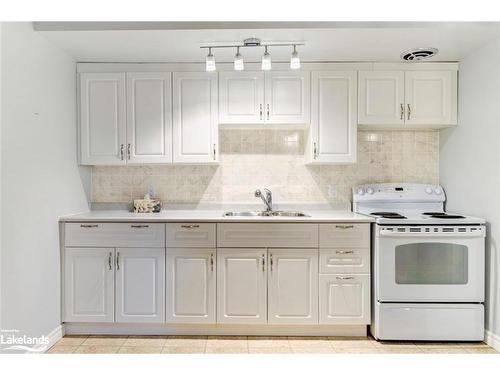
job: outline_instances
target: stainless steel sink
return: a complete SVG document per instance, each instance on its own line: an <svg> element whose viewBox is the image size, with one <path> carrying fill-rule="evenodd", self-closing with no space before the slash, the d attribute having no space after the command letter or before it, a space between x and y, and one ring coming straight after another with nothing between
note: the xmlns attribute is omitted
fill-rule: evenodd
<svg viewBox="0 0 500 375"><path fill-rule="evenodd" d="M241 212L234 211L224 212L223 216L227 217L234 216L241 216L245 217L260 216L270 217L274 216L283 217L309 217L309 215L299 211L239 211Z"/></svg>

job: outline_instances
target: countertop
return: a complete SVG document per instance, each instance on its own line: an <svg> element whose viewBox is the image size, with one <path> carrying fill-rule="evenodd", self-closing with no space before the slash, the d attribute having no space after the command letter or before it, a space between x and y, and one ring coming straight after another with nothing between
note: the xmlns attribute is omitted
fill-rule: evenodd
<svg viewBox="0 0 500 375"><path fill-rule="evenodd" d="M261 217L257 216L245 217L241 216L227 217L223 217L224 210L204 210L193 209L189 210L164 210L159 213L150 213L142 214L130 212L123 210L99 210L61 217L59 222L169 222L246 222L257 223L255 222L303 223L353 222L362 223L369 223L374 221L371 217L359 214L346 210L301 210L309 216L307 217Z"/></svg>

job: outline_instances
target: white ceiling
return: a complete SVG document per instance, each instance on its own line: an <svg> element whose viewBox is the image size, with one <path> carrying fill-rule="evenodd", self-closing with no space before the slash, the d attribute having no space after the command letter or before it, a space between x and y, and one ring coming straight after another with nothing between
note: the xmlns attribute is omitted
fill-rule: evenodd
<svg viewBox="0 0 500 375"><path fill-rule="evenodd" d="M299 48L301 61L399 61L401 52L413 47L437 47L440 52L432 61L459 61L479 47L500 36L500 23L445 23L385 23L379 22L321 23L141 23L48 23L41 22L33 25L36 30L80 62L203 62L207 51L199 48L200 44L214 42L235 42L254 36L266 41L302 41L307 44ZM292 49L286 47L276 47L269 50L274 61L288 61ZM259 61L263 51L257 48L241 49L246 62ZM213 51L218 62L231 62L235 53L234 49L222 50L217 49Z"/></svg>

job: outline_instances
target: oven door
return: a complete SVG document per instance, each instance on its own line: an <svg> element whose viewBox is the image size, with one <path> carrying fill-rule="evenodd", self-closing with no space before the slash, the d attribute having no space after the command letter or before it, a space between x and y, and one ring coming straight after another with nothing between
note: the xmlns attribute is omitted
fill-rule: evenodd
<svg viewBox="0 0 500 375"><path fill-rule="evenodd" d="M376 297L381 302L484 302L484 248L485 226L479 226L424 226L420 227L404 226L375 226L375 254L374 258Z"/></svg>

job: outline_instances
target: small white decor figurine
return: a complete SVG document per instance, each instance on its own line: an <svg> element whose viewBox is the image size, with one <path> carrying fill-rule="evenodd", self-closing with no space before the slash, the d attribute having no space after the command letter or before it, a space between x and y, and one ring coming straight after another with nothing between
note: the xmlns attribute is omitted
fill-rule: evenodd
<svg viewBox="0 0 500 375"><path fill-rule="evenodd" d="M157 199L152 199L149 194L146 194L143 199L135 199L134 202L134 212L137 213L156 213L161 211L161 201Z"/></svg>

